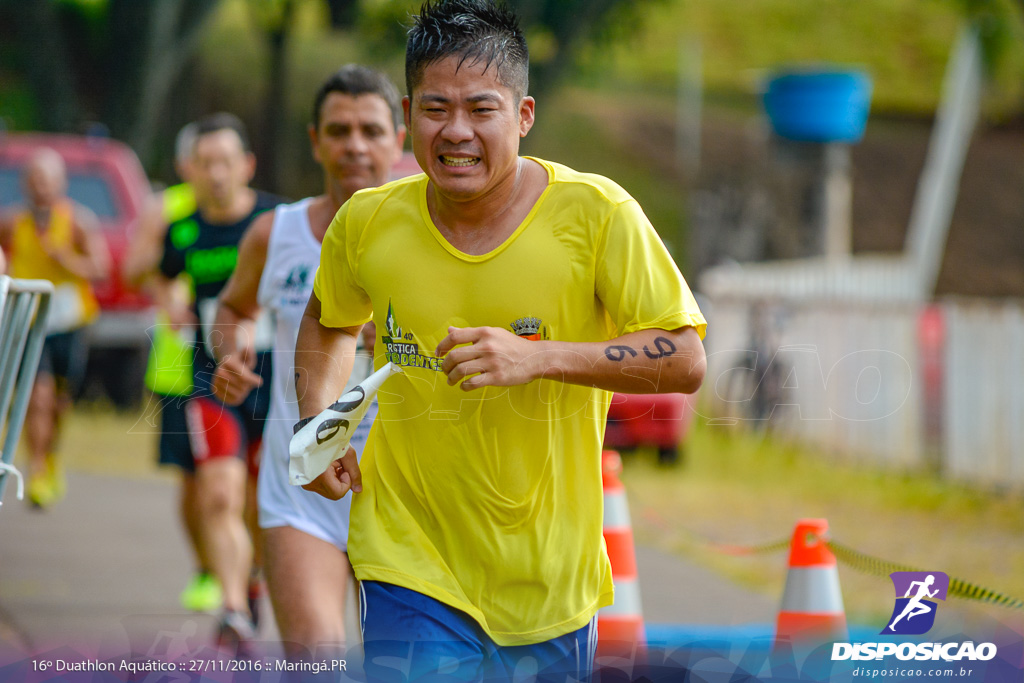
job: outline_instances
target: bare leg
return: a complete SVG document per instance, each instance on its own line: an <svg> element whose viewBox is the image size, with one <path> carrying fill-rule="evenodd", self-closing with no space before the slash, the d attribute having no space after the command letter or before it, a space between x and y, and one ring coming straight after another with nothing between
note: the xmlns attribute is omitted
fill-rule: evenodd
<svg viewBox="0 0 1024 683"><path fill-rule="evenodd" d="M258 627L261 619L261 605L262 599L266 592L264 579L263 556L263 545L258 524L257 475L252 472L253 467L247 467L247 473L244 516L246 527L252 542L253 554L247 585L247 600L253 624Z"/></svg>
<svg viewBox="0 0 1024 683"><path fill-rule="evenodd" d="M345 640L344 609L348 580L352 573L347 555L331 544L290 527L278 527L262 530L265 546L264 564L271 599L278 627L286 652L291 656L310 656L316 653L317 647L341 647Z"/></svg>
<svg viewBox="0 0 1024 683"><path fill-rule="evenodd" d="M257 476L248 472L246 482L246 493L244 514L246 526L253 541L254 551L252 565L254 573L263 568L262 544L257 542L259 536L257 490Z"/></svg>
<svg viewBox="0 0 1024 683"><path fill-rule="evenodd" d="M190 546L193 551L197 567L203 571L209 571L209 562L202 545L202 539L201 524L198 505L196 477L194 473L183 471L179 500L180 506L179 510L182 523Z"/></svg>
<svg viewBox="0 0 1024 683"><path fill-rule="evenodd" d="M55 379L53 375L41 373L37 377L32 389L25 425L25 434L30 457L29 476L42 475L46 470L46 455L52 449L55 437L58 399Z"/></svg>
<svg viewBox="0 0 1024 683"><path fill-rule="evenodd" d="M200 536L211 570L220 582L224 597L223 603L226 610L248 614L247 599L247 586L252 557L252 545L243 518L246 472L244 461L231 457L221 457L203 462L196 471L197 504L202 532Z"/></svg>

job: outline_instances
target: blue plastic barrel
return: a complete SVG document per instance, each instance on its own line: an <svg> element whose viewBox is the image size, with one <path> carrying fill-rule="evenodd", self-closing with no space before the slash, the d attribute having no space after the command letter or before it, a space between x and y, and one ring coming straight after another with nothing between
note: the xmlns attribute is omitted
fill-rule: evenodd
<svg viewBox="0 0 1024 683"><path fill-rule="evenodd" d="M763 104L774 131L783 138L808 142L856 142L862 139L869 111L871 91L871 80L866 74L856 71L783 71L769 79L763 95Z"/></svg>

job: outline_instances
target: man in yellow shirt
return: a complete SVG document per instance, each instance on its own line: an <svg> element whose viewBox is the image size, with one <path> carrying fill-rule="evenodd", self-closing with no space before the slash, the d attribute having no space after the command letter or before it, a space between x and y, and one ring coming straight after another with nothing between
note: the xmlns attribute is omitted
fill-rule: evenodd
<svg viewBox="0 0 1024 683"><path fill-rule="evenodd" d="M416 159L426 174L357 193L342 207L326 234L312 296L301 324L295 359L301 424L337 399L348 375L359 327L372 319L377 325L376 365L389 361L404 367L378 394L380 410L359 465L351 449L307 488L333 499L354 491L349 551L361 592L366 675L372 680L437 675L443 672L455 680L510 679L526 656L544 677L587 679L591 673L597 609L613 602L611 571L602 537L601 441L611 392L694 392L704 378L703 317L679 271L635 200L609 179L517 154L534 121L534 99L527 96L528 50L514 15L484 0L443 0L425 4L409 34L406 58L407 97L402 101Z"/></svg>
<svg viewBox="0 0 1024 683"><path fill-rule="evenodd" d="M92 290L91 281L107 277L110 259L104 240L98 233L98 221L94 213L66 197L67 179L63 158L53 149L41 148L32 155L23 171L23 185L26 207L0 221L0 241L10 260L9 273L14 278L45 279L53 282L55 291L50 304L45 341L26 419L25 434L30 456L28 497L35 508L44 508L64 496L65 480L56 450L59 423L85 373L87 346L84 330L98 315L99 307Z"/></svg>

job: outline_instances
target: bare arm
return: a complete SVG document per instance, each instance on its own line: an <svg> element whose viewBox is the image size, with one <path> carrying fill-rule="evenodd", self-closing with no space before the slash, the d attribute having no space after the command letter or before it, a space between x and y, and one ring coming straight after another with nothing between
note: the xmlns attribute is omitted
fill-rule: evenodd
<svg viewBox="0 0 1024 683"><path fill-rule="evenodd" d="M197 319L190 306L192 298L184 274L172 279L161 273L159 267L164 254L164 240L169 226L164 219L163 206L163 194L151 196L130 243L121 267L121 274L126 283L132 286L141 286L157 306L167 314L173 329L196 324Z"/></svg>
<svg viewBox="0 0 1024 683"><path fill-rule="evenodd" d="M99 233L99 222L95 215L85 207L76 206L72 223L72 244L70 249L63 249L51 252L51 256L65 269L73 275L90 280L101 280L109 275L111 264L111 258L104 239Z"/></svg>
<svg viewBox="0 0 1024 683"><path fill-rule="evenodd" d="M13 223L12 218L9 213L0 211L0 274L7 274L7 259L5 253L10 247L11 232L13 228Z"/></svg>
<svg viewBox="0 0 1024 683"><path fill-rule="evenodd" d="M632 333L604 342L527 341L501 328L453 328L439 345L435 355L445 358L442 368L451 386L461 382L461 388L468 391L485 386L515 386L541 378L625 393L693 393L701 386L706 369L706 358L703 346L695 327L685 327L674 330L650 329Z"/></svg>
<svg viewBox="0 0 1024 683"><path fill-rule="evenodd" d="M256 219L247 230L239 245L238 263L245 266L236 268L220 294L219 303L211 332L211 345L218 363L212 385L213 393L225 403L236 405L242 402L252 389L262 384L262 378L253 371L255 360L254 336L256 319L259 314L258 291L265 265L274 212L267 212Z"/></svg>
<svg viewBox="0 0 1024 683"><path fill-rule="evenodd" d="M161 193L150 198L143 212L128 248L121 268L122 276L126 283L132 286L139 286L145 281L146 277L154 272L158 267L163 250L163 243L168 227L164 217L164 199Z"/></svg>
<svg viewBox="0 0 1024 683"><path fill-rule="evenodd" d="M338 399L352 371L357 338L362 326L343 328L329 328L321 324L321 304L314 291L311 295L300 325L295 355L295 380L300 418L312 417ZM341 499L350 490L357 493L362 490L360 473L355 450L350 446L346 453L314 481L302 487L333 500Z"/></svg>
<svg viewBox="0 0 1024 683"><path fill-rule="evenodd" d="M147 280L148 290L158 308L166 312L170 323L173 329L195 325L198 321L190 306L191 293L181 278L169 278L155 270L151 277Z"/></svg>
<svg viewBox="0 0 1024 683"><path fill-rule="evenodd" d="M311 295L300 324L295 355L295 375L296 394L299 406L300 418L312 417L337 400L344 389L352 370L357 340L362 326L343 328L330 328L321 324L321 303L314 291Z"/></svg>
<svg viewBox="0 0 1024 683"><path fill-rule="evenodd" d="M14 214L10 211L0 211L0 246L4 251L11 249L11 242L14 225Z"/></svg>

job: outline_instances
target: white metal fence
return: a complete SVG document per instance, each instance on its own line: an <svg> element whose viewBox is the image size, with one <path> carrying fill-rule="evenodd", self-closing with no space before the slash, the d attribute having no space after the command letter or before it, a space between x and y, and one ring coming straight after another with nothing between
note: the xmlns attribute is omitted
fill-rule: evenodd
<svg viewBox="0 0 1024 683"><path fill-rule="evenodd" d="M27 409L44 339L46 318L53 287L50 282L42 280L15 280L0 274L0 438L0 505L8 475L17 477L21 497L21 474L12 464Z"/></svg>
<svg viewBox="0 0 1024 683"><path fill-rule="evenodd" d="M1019 303L998 303L957 300L943 306L947 325L945 361L946 371L944 452L946 471L955 478L991 485L1020 487L1024 484L1024 307Z"/></svg>
<svg viewBox="0 0 1024 683"><path fill-rule="evenodd" d="M1024 488L1024 304L951 299L932 304L877 304L830 301L793 303L780 300L716 297L708 312L708 372L699 409L718 422L744 422L783 433L838 457L861 460L905 470L936 469L951 478L989 486Z"/></svg>

